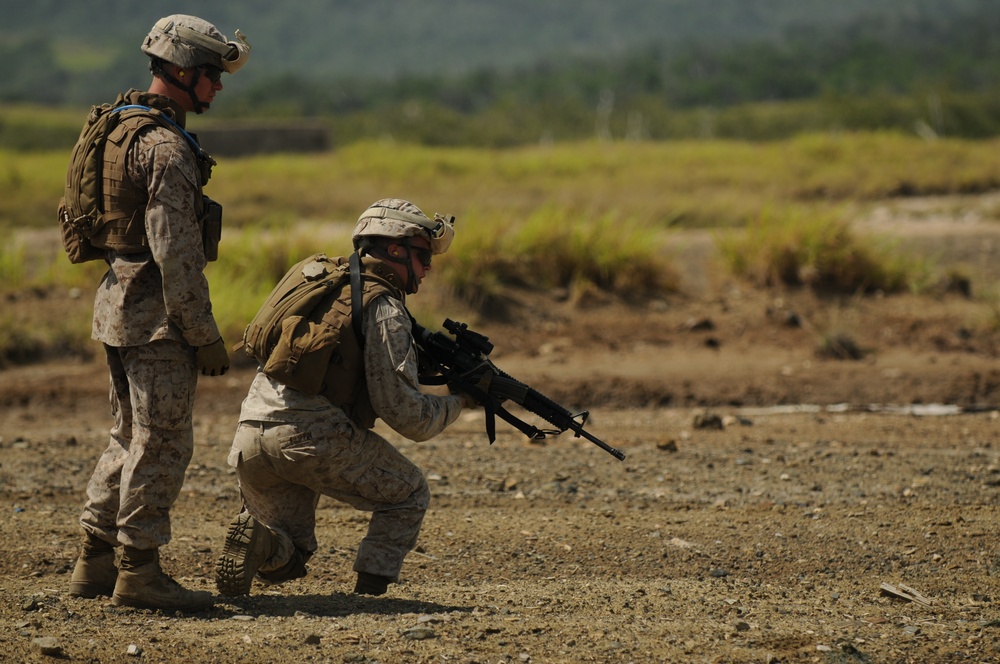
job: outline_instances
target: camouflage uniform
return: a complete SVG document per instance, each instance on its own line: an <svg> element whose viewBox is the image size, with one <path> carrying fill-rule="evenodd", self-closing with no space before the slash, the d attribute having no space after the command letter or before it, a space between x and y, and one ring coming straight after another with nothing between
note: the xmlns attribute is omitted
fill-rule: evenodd
<svg viewBox="0 0 1000 664"><path fill-rule="evenodd" d="M358 549L353 570L397 580L405 556L415 545L430 494L422 472L381 436L352 422L345 412L320 396L310 396L284 386L259 371L242 406L240 422L228 460L236 469L247 512L276 535L276 548L259 570L263 576L287 566L297 552L306 560L316 550L315 509L321 494L373 513L367 533ZM380 295L364 312L364 362L370 400L377 415L399 434L418 442L436 436L459 417L463 403L461 396L435 396L421 393L418 387L417 360L409 316L400 300Z"/></svg>
<svg viewBox="0 0 1000 664"><path fill-rule="evenodd" d="M201 228L195 206L200 196L199 174L195 154L182 137L167 128L152 127L139 136L127 156L126 171L132 184L147 191L149 198L144 220L149 252L124 254L108 251L110 268L99 286L94 305L92 337L104 344L111 378L110 400L115 421L110 440L87 487L88 500L80 521L84 529L104 542L151 550L170 540L169 509L178 496L193 448L192 413L197 376L194 347L211 344L221 337L212 313L207 281L203 273L206 264ZM185 112L171 101L177 122L183 125Z"/></svg>

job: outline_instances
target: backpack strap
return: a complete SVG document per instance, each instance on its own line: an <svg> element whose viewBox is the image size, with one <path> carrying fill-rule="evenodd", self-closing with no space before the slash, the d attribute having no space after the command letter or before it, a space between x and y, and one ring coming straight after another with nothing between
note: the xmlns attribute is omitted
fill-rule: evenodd
<svg viewBox="0 0 1000 664"><path fill-rule="evenodd" d="M361 288L361 264L359 252L355 251L349 258L349 270L351 294L351 312L352 326L359 345L363 349L365 344L365 340L363 332L363 306Z"/></svg>
<svg viewBox="0 0 1000 664"><path fill-rule="evenodd" d="M199 158L205 160L212 158L203 150L194 137L169 116L158 109L138 104L125 104L114 108L111 112L116 113L120 113L126 111L140 111L146 113L155 118L166 126L170 126L183 137L188 142L192 149Z"/></svg>

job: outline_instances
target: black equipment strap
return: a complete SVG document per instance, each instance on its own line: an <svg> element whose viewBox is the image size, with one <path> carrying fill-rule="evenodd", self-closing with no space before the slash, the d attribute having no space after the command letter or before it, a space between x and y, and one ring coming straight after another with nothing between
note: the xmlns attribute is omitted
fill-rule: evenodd
<svg viewBox="0 0 1000 664"><path fill-rule="evenodd" d="M363 307L361 287L361 266L359 253L356 250L349 258L349 271L351 292L352 326L360 347L364 348L365 340L363 332Z"/></svg>

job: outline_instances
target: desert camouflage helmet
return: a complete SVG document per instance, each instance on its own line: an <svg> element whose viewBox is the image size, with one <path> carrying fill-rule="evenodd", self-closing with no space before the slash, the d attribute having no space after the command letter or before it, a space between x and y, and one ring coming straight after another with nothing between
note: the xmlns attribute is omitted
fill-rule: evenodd
<svg viewBox="0 0 1000 664"><path fill-rule="evenodd" d="M208 65L232 74L242 67L250 57L251 48L242 32L236 29L236 41L230 41L213 25L198 17L181 14L176 14L162 18L154 25L141 46L141 50L148 55L181 67L190 68Z"/></svg>
<svg viewBox="0 0 1000 664"><path fill-rule="evenodd" d="M435 214L434 219L430 219L415 205L402 199L388 198L373 203L360 217L354 230L352 238L356 250L363 237L382 237L403 239L423 234L430 241L431 249L434 254L443 254L449 247L454 237L454 217Z"/></svg>

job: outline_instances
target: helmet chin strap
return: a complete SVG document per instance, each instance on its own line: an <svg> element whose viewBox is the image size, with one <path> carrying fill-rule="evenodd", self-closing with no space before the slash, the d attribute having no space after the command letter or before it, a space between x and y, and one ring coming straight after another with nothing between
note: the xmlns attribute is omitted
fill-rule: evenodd
<svg viewBox="0 0 1000 664"><path fill-rule="evenodd" d="M190 84L186 84L174 76L161 66L157 73L172 85L188 93L192 103L195 114L201 114L210 107L210 103L202 102L196 95L195 89L202 74L202 69L197 67L193 68L195 72Z"/></svg>
<svg viewBox="0 0 1000 664"><path fill-rule="evenodd" d="M413 267L411 258L412 254L411 242L409 238L405 238L396 243L404 247L406 251L406 256L402 258L390 253L386 248L375 246L368 247L365 251L382 259L387 261L406 266L407 274L407 279L406 290L409 292L412 287L411 294L416 293L419 286Z"/></svg>
<svg viewBox="0 0 1000 664"><path fill-rule="evenodd" d="M405 248L406 254L405 262L407 269L408 282L407 287L408 292L412 287L412 293L416 293L419 287L419 283L416 277L413 267L411 242L408 236L407 238L403 239L402 244Z"/></svg>

